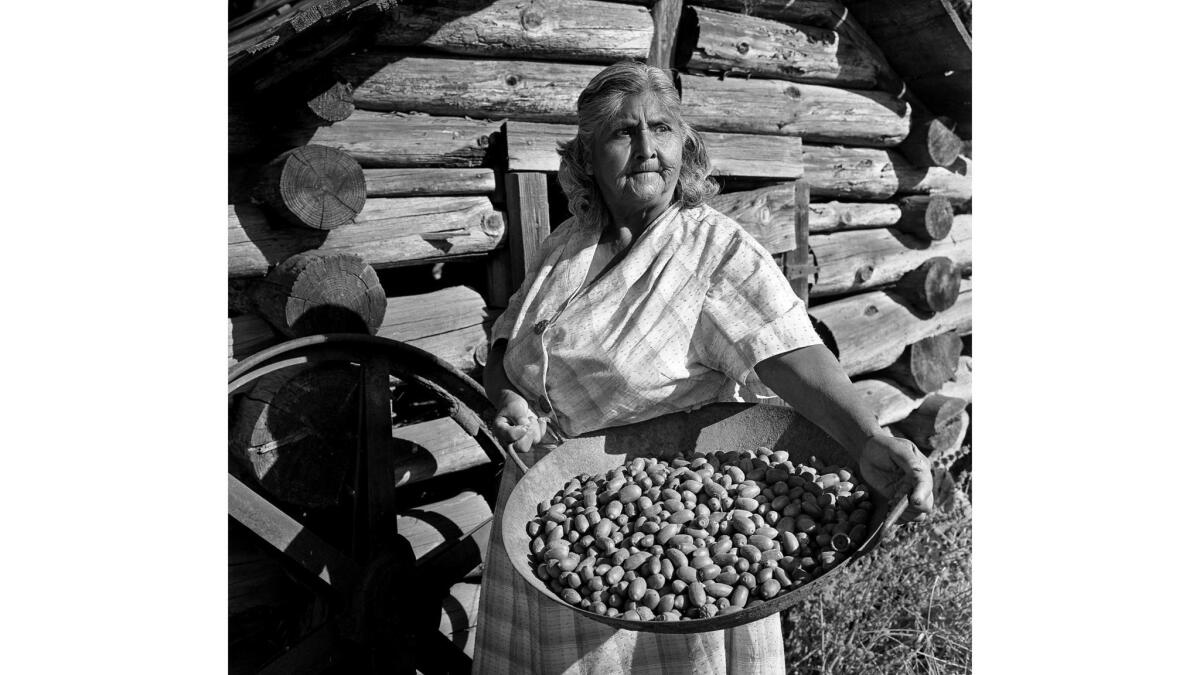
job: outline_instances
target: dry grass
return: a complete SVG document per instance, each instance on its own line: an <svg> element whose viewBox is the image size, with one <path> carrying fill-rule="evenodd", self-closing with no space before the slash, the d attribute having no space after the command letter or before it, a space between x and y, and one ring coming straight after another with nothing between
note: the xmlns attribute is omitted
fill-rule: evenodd
<svg viewBox="0 0 1200 675"><path fill-rule="evenodd" d="M850 567L833 576L821 591L783 615L783 623L789 675L883 673L887 674L914 673L936 675L971 672L971 515L969 499L961 489L926 523L901 527L894 540L887 542ZM968 473L959 482L960 489L969 478Z"/></svg>

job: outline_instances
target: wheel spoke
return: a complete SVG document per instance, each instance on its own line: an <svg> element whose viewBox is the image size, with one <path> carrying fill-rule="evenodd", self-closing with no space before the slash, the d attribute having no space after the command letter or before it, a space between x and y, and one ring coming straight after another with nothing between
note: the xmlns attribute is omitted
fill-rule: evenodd
<svg viewBox="0 0 1200 675"><path fill-rule="evenodd" d="M394 546L396 535L395 486L391 452L392 436L392 417L388 359L381 357L372 357L362 363L361 411L359 432L361 483L365 498L365 529L364 554L369 557L389 551Z"/></svg>
<svg viewBox="0 0 1200 675"><path fill-rule="evenodd" d="M229 475L229 515L248 528L264 541L283 553L313 575L332 587L352 586L360 571L355 563L303 525L256 493L234 476Z"/></svg>

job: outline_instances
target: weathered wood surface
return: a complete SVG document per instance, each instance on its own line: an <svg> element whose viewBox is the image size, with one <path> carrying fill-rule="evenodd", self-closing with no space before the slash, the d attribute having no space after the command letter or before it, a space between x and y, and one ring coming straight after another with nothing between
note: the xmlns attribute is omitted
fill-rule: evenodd
<svg viewBox="0 0 1200 675"><path fill-rule="evenodd" d="M790 24L736 13L691 6L685 14L681 30L689 38L690 56L683 67L692 72L714 72L757 76L806 83L825 84L854 89L875 89L878 67L873 58L832 30L810 26Z"/></svg>
<svg viewBox="0 0 1200 675"><path fill-rule="evenodd" d="M481 586L480 582L464 581L451 586L448 596L443 600L439 627L439 631L445 636L469 658L473 658Z"/></svg>
<svg viewBox="0 0 1200 675"><path fill-rule="evenodd" d="M779 21L833 29L844 21L845 6L834 0L698 0L695 4L758 17L773 19Z"/></svg>
<svg viewBox="0 0 1200 675"><path fill-rule="evenodd" d="M681 15L683 11L683 0L654 0L651 12L654 25L654 34L647 60L647 64L669 71L674 67L676 44L679 33Z"/></svg>
<svg viewBox="0 0 1200 675"><path fill-rule="evenodd" d="M838 358L847 374L853 376L883 369L898 359L906 346L926 337L955 329L961 336L971 332L971 283L964 280L956 303L949 309L929 317L919 315L886 291L877 291L860 294L813 307L809 313L817 323L818 329Z"/></svg>
<svg viewBox="0 0 1200 675"><path fill-rule="evenodd" d="M624 59L646 60L655 30L650 13L645 7L589 0L443 0L436 3L402 4L397 11L398 17L381 30L376 44L386 47L422 47L459 55L610 63Z"/></svg>
<svg viewBox="0 0 1200 675"><path fill-rule="evenodd" d="M386 295L373 268L356 255L322 251L305 251L285 260L273 268L264 279L254 285L250 293L257 311L279 332L290 339L320 333L376 333L382 321L386 305Z"/></svg>
<svg viewBox="0 0 1200 675"><path fill-rule="evenodd" d="M855 90L775 80L721 79L681 74L683 115L696 129L722 132L802 136L807 141L877 147L895 146L909 134L909 105L892 95L877 91Z"/></svg>
<svg viewBox="0 0 1200 675"><path fill-rule="evenodd" d="M896 203L856 203L826 202L809 204L809 228L811 233L829 233L849 230L894 227L903 228L906 218L923 227L929 222L941 223L943 218L947 218L946 231L940 238L946 237L953 222L953 213L936 215L930 220L923 211L929 203L929 197L911 197ZM710 202L715 208L745 225L756 222L762 227L784 227L794 220L793 182L716 195ZM939 209L945 198L936 198L935 207ZM910 199L923 201L906 201Z"/></svg>
<svg viewBox="0 0 1200 675"><path fill-rule="evenodd" d="M793 251L796 247L796 236L794 200L795 182L758 190L717 195L708 202L712 207L733 219L749 232L773 254Z"/></svg>
<svg viewBox="0 0 1200 675"><path fill-rule="evenodd" d="M971 183L970 162L960 160L952 170L940 167L916 168L897 153L875 148L851 148L840 146L822 146L806 144L803 150L806 181L810 183L814 196L835 199L860 200L887 200L900 195L930 194L946 196L955 206L971 199Z"/></svg>
<svg viewBox="0 0 1200 675"><path fill-rule="evenodd" d="M506 203L508 215L508 240L510 283L512 288L520 288L527 274L533 271L536 255L550 232L548 182L545 174L537 172L512 172L505 176Z"/></svg>
<svg viewBox="0 0 1200 675"><path fill-rule="evenodd" d="M879 88L898 94L904 89L899 76L888 63L885 55L845 6L837 0L700 0L702 5L775 20L791 24L799 24L836 30L840 37L866 51L876 63L879 69Z"/></svg>
<svg viewBox="0 0 1200 675"><path fill-rule="evenodd" d="M284 153L265 166L255 193L256 200L282 220L293 225L321 230L330 230L350 222L361 211L366 198L365 183L361 167L348 155L335 148L313 144L295 148Z"/></svg>
<svg viewBox="0 0 1200 675"><path fill-rule="evenodd" d="M419 168L385 168L363 170L367 197L405 197L488 194L496 191L495 171L489 168L442 169Z"/></svg>
<svg viewBox="0 0 1200 675"><path fill-rule="evenodd" d="M897 224L897 228L923 239L931 241L941 240L948 236L953 226L954 218L954 209L950 199L942 195L917 195L901 199L898 203L901 210L901 217Z"/></svg>
<svg viewBox="0 0 1200 675"><path fill-rule="evenodd" d="M924 399L920 405L904 419L891 425L905 437L911 440L928 455L937 452L943 452L952 446L962 433L962 427L965 421L962 415L968 402L939 394L932 394Z"/></svg>
<svg viewBox="0 0 1200 675"><path fill-rule="evenodd" d="M377 335L404 342L433 353L464 372L471 372L475 366L474 356L476 348L487 341L486 330L491 320L483 298L473 289L463 286L455 286L424 294L389 298L388 307Z"/></svg>
<svg viewBox="0 0 1200 675"><path fill-rule="evenodd" d="M228 442L230 456L252 476L269 493L290 504L314 507L331 506L337 502L353 464L357 422L356 409L360 387L358 370L348 364L330 364L293 366L272 372L259 379L245 396L240 397L233 412Z"/></svg>
<svg viewBox="0 0 1200 675"><path fill-rule="evenodd" d="M414 484L428 479L487 464L490 460L486 453L452 418L445 417L393 429L393 438L397 441L394 476L396 488Z"/></svg>
<svg viewBox="0 0 1200 675"><path fill-rule="evenodd" d="M943 385L954 377L962 351L962 339L953 330L945 333L924 338L906 347L900 358L881 372L882 376L921 394L931 394L937 392Z"/></svg>
<svg viewBox="0 0 1200 675"><path fill-rule="evenodd" d="M815 266L811 265L809 238L810 233L809 218L810 188L804 180L797 180L792 183L793 187L793 202L795 206L795 216L793 222L796 243L795 250L783 253L783 269L786 275L797 280L796 296L807 306L809 302L809 289L808 280L816 271Z"/></svg>
<svg viewBox="0 0 1200 675"><path fill-rule="evenodd" d="M713 175L781 179L789 180L801 177L804 172L803 156L804 146L801 138L797 137L700 132L713 167ZM576 126L522 122L516 121L506 123L508 171L528 171L557 172L561 163L556 151L558 142L570 140L576 133Z"/></svg>
<svg viewBox="0 0 1200 675"><path fill-rule="evenodd" d="M355 83L354 102L358 108L377 111L422 112L431 114L496 119L503 118L533 121L567 123L576 121L576 98L593 76L602 70L601 66L548 62L417 57L385 52L367 52L343 58L334 67L340 75Z"/></svg>
<svg viewBox="0 0 1200 675"><path fill-rule="evenodd" d="M818 270L810 292L815 297L843 294L896 283L908 272L917 268L929 258L945 256L958 266L971 259L971 215L955 216L955 224L949 236L938 242L928 242L893 228L864 230L814 235L808 241Z"/></svg>
<svg viewBox="0 0 1200 675"><path fill-rule="evenodd" d="M260 209L249 205L230 205L228 209L229 221L228 276L232 278L262 276L266 274L270 266L302 251L313 249L356 254L376 269L430 262L463 256L484 254L499 247L505 230L503 214L495 211L487 198L480 196L454 196L448 197L378 198L368 200L355 222L326 233L319 234L274 227Z"/></svg>
<svg viewBox="0 0 1200 675"><path fill-rule="evenodd" d="M962 278L962 267L946 257L938 256L927 260L915 269L905 273L891 289L920 312L931 313L943 311L953 305L957 300Z"/></svg>
<svg viewBox="0 0 1200 675"><path fill-rule="evenodd" d="M348 83L340 81L334 81L309 98L306 102L306 108L323 123L333 123L347 119L353 112L352 88Z"/></svg>
<svg viewBox="0 0 1200 675"><path fill-rule="evenodd" d="M874 413L879 424L883 426L891 425L905 418L922 403L927 396L905 388L877 373L852 383L855 389ZM937 393L970 402L972 397L972 361L970 356L960 356L953 379L942 386Z"/></svg>
<svg viewBox="0 0 1200 675"><path fill-rule="evenodd" d="M336 148L348 154L365 168L414 167L478 167L484 164L486 154L500 130L501 123L452 117L441 117L418 114L399 114L357 110L344 121L316 130L311 137L311 142Z"/></svg>
<svg viewBox="0 0 1200 675"><path fill-rule="evenodd" d="M486 328L491 321L484 298L467 286L453 286L428 293L388 298L385 311L377 335L413 345L429 352L465 372L470 372L475 366L474 354L477 347L487 342ZM251 314L229 318L229 361L230 365L270 346L284 341L262 317Z"/></svg>
<svg viewBox="0 0 1200 675"><path fill-rule="evenodd" d="M463 535L492 517L492 512L484 498L474 491L465 491L450 498L398 513L396 518L397 532L411 546L417 565L422 564L426 558L437 554L455 542Z"/></svg>
<svg viewBox="0 0 1200 675"><path fill-rule="evenodd" d="M231 23L228 38L228 61L231 70L244 68L273 50L280 49L294 40L330 24L338 22L377 20L392 10L397 0L301 0L289 6L285 5L278 12L266 13L252 13Z"/></svg>
<svg viewBox="0 0 1200 675"><path fill-rule="evenodd" d="M935 166L950 167L962 153L964 143L953 130L955 125L954 121L947 117L914 117L910 133L897 149L916 167L924 167Z"/></svg>

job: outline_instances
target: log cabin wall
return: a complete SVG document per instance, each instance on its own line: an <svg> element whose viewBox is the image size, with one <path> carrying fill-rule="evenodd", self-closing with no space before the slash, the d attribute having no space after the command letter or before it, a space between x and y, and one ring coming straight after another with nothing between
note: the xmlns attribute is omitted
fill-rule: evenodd
<svg viewBox="0 0 1200 675"><path fill-rule="evenodd" d="M285 57L270 55L283 41L231 44L255 75L230 88L229 363L269 346L328 325L349 326L422 347L476 378L481 374L491 320L502 311L542 238L569 215L557 181L556 143L574 135L574 100L590 78L607 64L630 58L675 70L687 119L704 135L722 191L712 205L735 219L769 249L808 306L815 325L883 423L929 452L953 456L967 431L971 368L971 169L953 120L934 114L915 99L847 7L833 0L646 0L453 0L438 2L348 4L356 20L337 25ZM478 447L417 414L395 434L412 444L413 455L397 458L396 483L401 507L436 510L466 533L490 517L490 500L473 489L444 489L446 477L487 463ZM443 633L469 656L479 570L448 594ZM262 560L244 552L236 564L261 575ZM426 547L418 521L399 520L416 543ZM345 311L313 318L311 306L325 303ZM256 611L284 603L265 592ZM425 480L439 489L417 490Z"/></svg>

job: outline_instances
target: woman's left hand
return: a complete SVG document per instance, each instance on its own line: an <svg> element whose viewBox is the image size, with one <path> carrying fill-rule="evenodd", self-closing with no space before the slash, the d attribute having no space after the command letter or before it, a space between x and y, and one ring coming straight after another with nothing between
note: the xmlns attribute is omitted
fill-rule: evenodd
<svg viewBox="0 0 1200 675"><path fill-rule="evenodd" d="M882 434L870 436L863 446L859 458L859 467L862 477L870 484L891 500L907 496L908 506L901 517L903 523L933 512L933 483L929 461L911 441Z"/></svg>

